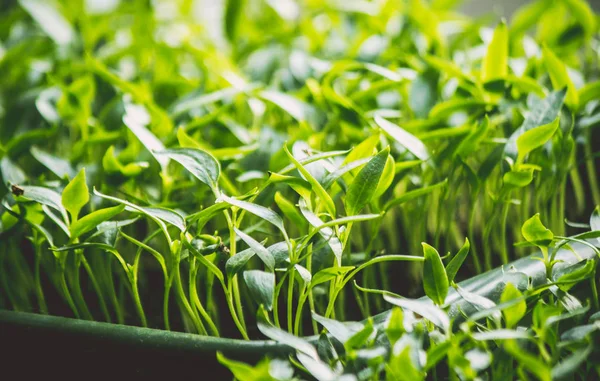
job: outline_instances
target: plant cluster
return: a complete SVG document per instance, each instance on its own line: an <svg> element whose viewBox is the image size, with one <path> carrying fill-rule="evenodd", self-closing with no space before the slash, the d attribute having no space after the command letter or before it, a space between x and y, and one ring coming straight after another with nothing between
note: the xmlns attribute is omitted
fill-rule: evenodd
<svg viewBox="0 0 600 381"><path fill-rule="evenodd" d="M0 231L0 308L245 339L267 336L297 350L288 360L273 357L251 366L217 355L239 380L286 380L311 376L319 380L524 378L546 380L574 375L581 379L599 377L597 340L600 327L596 272L600 230L597 138L600 121L600 44L597 16L584 0L538 0L521 7L508 22L469 18L454 11L454 1L357 1L227 0L214 18L196 1L54 1L18 0L0 6L0 171L3 180ZM543 266L542 282L533 282L527 274L505 266L506 278L496 300L463 288L454 280L479 275L537 251ZM458 293L476 312L453 311L447 293ZM566 263L564 254L581 260Z"/></svg>

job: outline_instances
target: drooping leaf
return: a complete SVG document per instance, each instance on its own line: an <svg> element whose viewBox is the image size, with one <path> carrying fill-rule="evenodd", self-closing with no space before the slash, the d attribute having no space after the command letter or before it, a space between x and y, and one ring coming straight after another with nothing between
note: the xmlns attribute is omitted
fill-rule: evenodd
<svg viewBox="0 0 600 381"><path fill-rule="evenodd" d="M275 275L271 272L266 272L259 270L248 270L243 273L245 283L258 304L262 304L267 310L271 311L273 307L273 303L275 290Z"/></svg>
<svg viewBox="0 0 600 381"><path fill-rule="evenodd" d="M425 161L429 159L430 155L427 148L418 138L396 125L379 116L375 116L375 123L385 132L419 159Z"/></svg>
<svg viewBox="0 0 600 381"><path fill-rule="evenodd" d="M392 304L416 313L428 320L446 332L450 329L450 319L446 313L438 307L427 302L418 300L413 300L405 298L401 298L385 295L382 297L388 302Z"/></svg>
<svg viewBox="0 0 600 381"><path fill-rule="evenodd" d="M318 355L316 349L307 341L301 338L295 336L271 325L267 323L259 321L258 326L259 331L266 336L271 339L289 346L313 359L318 359Z"/></svg>
<svg viewBox="0 0 600 381"><path fill-rule="evenodd" d="M185 219L181 214L173 210L167 208L159 207L140 207L146 215L152 215L158 218L163 221L168 223L178 228L182 232L187 230Z"/></svg>
<svg viewBox="0 0 600 381"><path fill-rule="evenodd" d="M279 215L270 209L256 204L226 196L227 195L221 194L220 198L226 203L244 210L257 216L269 222L279 229L285 237L287 237L287 233L283 224L283 221Z"/></svg>
<svg viewBox="0 0 600 381"><path fill-rule="evenodd" d="M220 164L213 156L203 150L190 148L177 148L168 150L154 151L155 155L167 157L178 162L199 180L210 187L216 195L218 193L218 182L220 174Z"/></svg>
<svg viewBox="0 0 600 381"><path fill-rule="evenodd" d="M66 160L53 155L41 149L36 146L32 146L30 150L33 157L34 157L47 168L60 178L72 178L76 174L70 163Z"/></svg>
<svg viewBox="0 0 600 381"><path fill-rule="evenodd" d="M341 322L334 319L326 318L317 314L318 313L312 312L312 318L320 324L336 339L341 343L344 344L352 337L363 329L363 324L356 322Z"/></svg>
<svg viewBox="0 0 600 381"><path fill-rule="evenodd" d="M274 269L275 264L275 260L269 251L259 242L245 233L238 229L234 228L235 232L261 259L267 268L272 272Z"/></svg>

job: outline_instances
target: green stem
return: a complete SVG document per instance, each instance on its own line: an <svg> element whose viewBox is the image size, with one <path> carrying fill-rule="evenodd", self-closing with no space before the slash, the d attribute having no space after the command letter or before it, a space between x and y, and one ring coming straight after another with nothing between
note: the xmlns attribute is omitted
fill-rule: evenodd
<svg viewBox="0 0 600 381"><path fill-rule="evenodd" d="M63 267L62 269L61 267L61 272L59 281L60 283L60 287L64 298L74 314L75 317L79 319L80 315L72 297L67 285L65 272Z"/></svg>
<svg viewBox="0 0 600 381"><path fill-rule="evenodd" d="M230 296L234 304L239 323L240 323L243 328L244 333L247 329L246 327L241 299L238 278L236 274L231 280L233 286L229 288ZM234 228L236 221L236 216L232 211L231 217L228 211L224 211L228 226L230 235L230 256L234 256L237 252L236 245L236 237Z"/></svg>
<svg viewBox="0 0 600 381"><path fill-rule="evenodd" d="M35 253L34 262L34 273L36 292L38 302L39 310L41 314L47 314L48 312L47 306L45 298L41 284L40 276L41 254L41 242L38 241L38 235L36 231L34 231Z"/></svg>
<svg viewBox="0 0 600 381"><path fill-rule="evenodd" d="M93 316L89 310L81 289L80 278L80 267L82 260L83 253L79 250L74 250L75 258L75 264L74 262L75 270L74 268L72 283L73 283L74 299L81 309L82 313L82 318L86 320L93 320Z"/></svg>
<svg viewBox="0 0 600 381"><path fill-rule="evenodd" d="M185 294L181 280L180 271L179 265L174 270L174 284L176 292L180 302L183 306L190 319L192 320L196 329L200 334L204 335L208 334L203 324L196 313L192 308L186 295Z"/></svg>
<svg viewBox="0 0 600 381"><path fill-rule="evenodd" d="M108 256L105 264L106 282L111 300L114 306L115 312L116 317L118 324L124 324L124 315L121 304L118 299L117 293L115 289L114 284L112 266L113 256Z"/></svg>
<svg viewBox="0 0 600 381"><path fill-rule="evenodd" d="M100 287L94 274L86 258L82 254L82 262L86 271L87 272L93 287L98 297L100 308L103 314L106 321L111 323L111 318L106 304L105 299Z"/></svg>
<svg viewBox="0 0 600 381"><path fill-rule="evenodd" d="M584 146L584 151L586 159L586 167L588 176L589 184L591 191L593 200L595 205L600 205L600 190L598 184L597 172L595 166L595 158L594 158L591 144L592 144L591 140L592 136L591 132L588 128L586 131L586 142Z"/></svg>
<svg viewBox="0 0 600 381"><path fill-rule="evenodd" d="M193 258L190 264L190 272L189 289L190 296L194 305L198 310L203 319L204 318L208 325L212 335L218 337L219 333L217 328L210 316L205 309L200 300L198 295L196 282L198 281L196 279L199 266L195 263L197 259Z"/></svg>
<svg viewBox="0 0 600 381"><path fill-rule="evenodd" d="M249 336L248 336L245 328L240 321L237 315L234 304L233 299L233 293L231 289L227 287L226 298L227 302L233 321L234 319L234 323L242 335L242 336L245 340L249 340Z"/></svg>
<svg viewBox="0 0 600 381"><path fill-rule="evenodd" d="M507 223L509 209L510 203L509 201L504 201L502 209L502 218L500 226L500 231L501 235L500 239L501 243L501 255L502 263L506 265L509 261L507 245L506 237Z"/></svg>
<svg viewBox="0 0 600 381"><path fill-rule="evenodd" d="M288 277L288 281L287 304L287 320L288 332L292 333L293 331L293 295L294 275L295 269L293 266L290 270L290 276Z"/></svg>

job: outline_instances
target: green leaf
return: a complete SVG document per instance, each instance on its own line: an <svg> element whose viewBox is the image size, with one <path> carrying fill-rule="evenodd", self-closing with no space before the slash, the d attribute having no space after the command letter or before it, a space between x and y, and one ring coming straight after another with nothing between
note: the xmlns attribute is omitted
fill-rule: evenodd
<svg viewBox="0 0 600 381"><path fill-rule="evenodd" d="M595 270L596 266L595 260L586 260L567 267L567 268L562 269L561 274L555 280L561 290L566 292L573 286L577 283L583 280L591 277L595 274Z"/></svg>
<svg viewBox="0 0 600 381"><path fill-rule="evenodd" d="M385 331L387 336L389 340L392 345L400 339L405 332L404 321L404 315L402 309L398 307L392 307L390 312L389 317Z"/></svg>
<svg viewBox="0 0 600 381"><path fill-rule="evenodd" d="M181 232L185 232L187 229L185 220L183 216L177 212L173 210L167 208L159 207L140 207L146 215L151 215L156 217L163 221L168 223L178 228Z"/></svg>
<svg viewBox="0 0 600 381"><path fill-rule="evenodd" d="M412 200L418 197L431 193L439 188L445 187L448 183L447 179L443 181L432 185L431 185L410 191L397 198L393 199L385 204L386 205L382 208L386 211L393 207L404 203Z"/></svg>
<svg viewBox="0 0 600 381"><path fill-rule="evenodd" d="M22 198L31 200L50 207L60 212L61 215L66 222L68 220L66 211L62 204L60 194L50 189L42 187L34 186L26 186L24 185L20 187L24 190L22 196L19 196L18 201Z"/></svg>
<svg viewBox="0 0 600 381"><path fill-rule="evenodd" d="M435 303L440 306L444 304L449 288L449 282L447 274L440 256L437 250L431 246L423 242L422 244L424 255L423 278L423 284L426 295Z"/></svg>
<svg viewBox="0 0 600 381"><path fill-rule="evenodd" d="M336 210L334 202L331 198L327 192L322 186L304 167L289 151L286 145L283 146L284 150L288 157L296 167L298 170L311 185L312 189L323 203L325 204L325 208L332 217L336 217Z"/></svg>
<svg viewBox="0 0 600 381"><path fill-rule="evenodd" d="M553 122L533 128L525 132L517 138L516 142L518 154L517 161L518 163L523 162L524 158L532 151L544 145L549 140L550 140L559 127L560 117L557 117Z"/></svg>
<svg viewBox="0 0 600 381"><path fill-rule="evenodd" d="M506 324L507 328L512 328L516 326L520 320L524 317L527 308L525 300L522 300L517 303L503 309L502 311ZM517 299L521 299L522 295L520 291L511 283L506 283L505 287L502 293L500 300L501 303L506 303L512 300Z"/></svg>
<svg viewBox="0 0 600 381"><path fill-rule="evenodd" d="M144 208L125 200L115 197L106 195L98 191L94 187L93 192L96 196L122 204L128 207L145 215L151 219L158 224L165 237L170 237L165 222L158 216L152 213L151 210L147 210Z"/></svg>
<svg viewBox="0 0 600 381"><path fill-rule="evenodd" d="M22 169L8 157L5 156L0 159L0 170L4 184L4 185L13 184L17 185L22 184L26 181L26 176Z"/></svg>
<svg viewBox="0 0 600 381"><path fill-rule="evenodd" d="M460 143L455 151L455 155L465 159L478 149L483 139L488 132L490 127L490 122L488 117L486 116L484 120L480 123L476 124L470 134L465 137Z"/></svg>
<svg viewBox="0 0 600 381"><path fill-rule="evenodd" d="M316 350L309 342L264 322L258 321L258 327L259 331L269 338L276 341L291 347L296 350L308 356L313 359L317 359L319 358Z"/></svg>
<svg viewBox="0 0 600 381"><path fill-rule="evenodd" d="M300 199L299 205L301 212L304 217L313 227L317 228L319 233L328 244L332 252L336 258L336 263L341 264L343 250L343 246L340 240L334 231L329 227L323 227L324 223L316 214L309 210L304 199Z"/></svg>
<svg viewBox="0 0 600 381"><path fill-rule="evenodd" d="M73 28L66 19L53 5L51 1L37 0L19 0L20 5L25 9L38 24L43 31L58 45L69 45L75 40L76 34Z"/></svg>
<svg viewBox="0 0 600 381"><path fill-rule="evenodd" d="M437 89L439 77L436 72L430 69L418 75L411 84L409 98L409 104L411 109L415 114L417 118L426 118L430 111L437 101L438 95L438 89Z"/></svg>
<svg viewBox="0 0 600 381"><path fill-rule="evenodd" d="M553 380L564 379L578 371L585 362L589 361L589 357L592 352L594 348L594 345L590 343L590 344L583 348L577 349L567 357L563 359L557 364L552 368L551 375Z"/></svg>
<svg viewBox="0 0 600 381"><path fill-rule="evenodd" d="M374 120L377 125L385 132L419 159L425 161L429 159L430 155L428 150L424 144L417 138L413 135L396 125L379 116L376 115Z"/></svg>
<svg viewBox="0 0 600 381"><path fill-rule="evenodd" d="M508 29L506 24L503 20L496 28L491 41L487 48L487 52L483 61L481 78L483 82L503 78L508 74L508 48L509 44L508 37Z"/></svg>
<svg viewBox="0 0 600 381"><path fill-rule="evenodd" d="M89 191L86 183L85 168L82 168L80 172L67 184L62 193L61 200L64 207L70 214L73 222L77 220L79 213L83 206L85 206L89 200Z"/></svg>
<svg viewBox="0 0 600 381"><path fill-rule="evenodd" d="M122 120L129 129L140 141L143 145L153 156L159 164L162 170L165 171L169 163L169 160L167 156L160 156L155 153L165 150L164 144L150 131L146 127L150 122L150 116L147 110L142 106L130 104L125 105L126 113Z"/></svg>
<svg viewBox="0 0 600 381"><path fill-rule="evenodd" d="M357 332L348 339L344 344L346 351L349 352L355 349L359 349L367 345L368 340L372 338L376 332L371 318L369 318L360 331Z"/></svg>
<svg viewBox="0 0 600 381"><path fill-rule="evenodd" d="M589 102L596 99L600 98L600 81L593 81L587 83L579 89L578 94L581 106L585 106Z"/></svg>
<svg viewBox="0 0 600 381"><path fill-rule="evenodd" d="M234 227L235 232L261 259L267 268L272 272L274 269L275 264L275 260L271 254L262 244L240 230Z"/></svg>
<svg viewBox="0 0 600 381"><path fill-rule="evenodd" d="M228 368L233 374L236 380L243 381L275 381L276 379L269 374L271 360L267 358L263 359L255 366L250 365L243 362L226 358L221 352L217 352L217 359L219 363Z"/></svg>
<svg viewBox="0 0 600 381"><path fill-rule="evenodd" d="M516 143L519 136L520 136L527 131L539 126L548 124L552 122L558 117L564 101L566 93L566 89L562 89L562 90L551 93L544 100L535 99L531 105L529 113L520 127L512 133L504 149L504 155L516 159L518 152Z"/></svg>
<svg viewBox="0 0 600 381"><path fill-rule="evenodd" d="M336 380L338 376L331 368L330 366L319 359L318 357L316 358L307 355L301 352L296 354L296 356L302 365L312 377L318 381L325 381ZM273 2L276 0L269 0Z"/></svg>
<svg viewBox="0 0 600 381"><path fill-rule="evenodd" d="M179 163L194 176L202 182L210 187L215 194L218 194L218 182L220 174L220 164L214 157L205 151L199 149L187 148L178 148L174 149L171 149L159 151L155 151L155 154L159 156L165 156Z"/></svg>
<svg viewBox="0 0 600 381"><path fill-rule="evenodd" d="M241 270L246 264L256 253L252 248L248 248L239 252L232 256L227 260L225 268L226 268L226 272L227 276L231 279L235 275L241 271Z"/></svg>
<svg viewBox="0 0 600 381"><path fill-rule="evenodd" d="M71 165L68 161L53 155L33 145L30 150L33 157L41 163L47 168L60 178L71 178L75 175L75 171Z"/></svg>
<svg viewBox="0 0 600 381"><path fill-rule="evenodd" d="M530 167L521 168L507 172L503 175L503 181L507 186L517 188L522 188L530 184L533 180L533 173L534 169Z"/></svg>
<svg viewBox="0 0 600 381"><path fill-rule="evenodd" d="M225 4L224 26L226 35L230 42L234 42L236 38L239 25L239 21L243 11L245 0L227 0Z"/></svg>
<svg viewBox="0 0 600 381"><path fill-rule="evenodd" d="M354 266L339 266L333 267L323 269L317 272L312 278L311 283L311 287L315 287L319 284L335 279L340 276L342 276L354 269Z"/></svg>
<svg viewBox="0 0 600 381"><path fill-rule="evenodd" d="M469 252L470 248L470 241L466 237L464 244L455 256L451 260L446 267L446 273L448 277L448 282L451 283L453 282L455 277L467 256Z"/></svg>
<svg viewBox="0 0 600 381"><path fill-rule="evenodd" d="M530 339L531 335L525 331L509 329L498 329L494 330L480 332L477 332L472 335L473 339L479 341L493 341L502 340L525 339Z"/></svg>
<svg viewBox="0 0 600 381"><path fill-rule="evenodd" d="M360 167L364 165L370 161L372 157L367 157L365 158L359 159L351 162L341 167L330 173L325 177L323 178L322 183L324 189L329 189L336 181L349 172L351 172ZM386 170L383 171L386 173ZM390 156L391 161L392 160Z"/></svg>
<svg viewBox="0 0 600 381"><path fill-rule="evenodd" d="M356 322L343 322L336 320L323 317L312 311L312 318L324 327L330 335L341 343L344 344L349 340L355 335L363 329L363 324Z"/></svg>
<svg viewBox="0 0 600 381"><path fill-rule="evenodd" d="M275 202L279 208L283 213L293 224L297 226L301 229L305 229L308 225L307 222L293 203L283 196L280 192L276 192L274 198Z"/></svg>
<svg viewBox="0 0 600 381"><path fill-rule="evenodd" d="M542 224L539 213L538 213L523 223L521 230L523 237L529 242L538 246L549 246L554 238L554 234Z"/></svg>
<svg viewBox="0 0 600 381"><path fill-rule="evenodd" d="M597 30L597 26L596 15L592 9L589 3L583 0L564 0L569 9L571 13L583 28L585 32L586 38L592 36Z"/></svg>
<svg viewBox="0 0 600 381"><path fill-rule="evenodd" d="M269 222L278 228L287 239L287 233L283 225L283 221L279 215L270 209L256 204L244 201L229 197L221 193L220 199L226 203L244 210L256 216Z"/></svg>
<svg viewBox="0 0 600 381"><path fill-rule="evenodd" d="M395 177L396 172L396 168L395 161L390 154L387 158L385 165L376 189L373 195L373 199L379 198L391 185Z"/></svg>
<svg viewBox="0 0 600 381"><path fill-rule="evenodd" d="M443 310L427 301L417 300L413 300L405 298L400 298L388 295L383 295L384 300L392 304L411 311L420 315L441 329L445 332L449 332L450 328L450 320L447 314Z"/></svg>
<svg viewBox="0 0 600 381"><path fill-rule="evenodd" d="M323 116L316 108L293 96L285 93L271 90L265 90L260 93L261 98L266 100L276 105L285 111L299 122L310 122L317 125L321 123Z"/></svg>
<svg viewBox="0 0 600 381"><path fill-rule="evenodd" d="M270 272L266 272L258 270L248 270L243 273L245 283L254 299L258 304L262 304L267 310L271 311L273 307L275 288L275 275Z"/></svg>
<svg viewBox="0 0 600 381"><path fill-rule="evenodd" d="M301 196L306 200L310 200L310 197L312 188L311 184L307 181L303 179L297 177L282 175L272 172L269 177L265 185L270 184L284 183L288 185Z"/></svg>
<svg viewBox="0 0 600 381"><path fill-rule="evenodd" d="M526 369L537 377L541 381L551 381L551 371L544 361L543 361L537 356L529 353L519 347L516 341L510 340L504 343L504 349L517 360L518 364Z"/></svg>
<svg viewBox="0 0 600 381"><path fill-rule="evenodd" d="M566 68L564 64L546 45L542 49L544 62L547 70L548 70L553 87L556 91L567 87L566 99L565 102L570 107L573 112L577 111L579 104L579 98L577 90L574 85L569 76Z"/></svg>
<svg viewBox="0 0 600 381"><path fill-rule="evenodd" d="M411 347L407 345L399 354L393 355L385 366L386 372L386 381L419 381L425 379L425 375L416 366L411 354Z"/></svg>
<svg viewBox="0 0 600 381"><path fill-rule="evenodd" d="M365 165L357 175L348 190L345 201L346 210L348 215L356 215L368 204L375 193L389 156L389 147L386 147Z"/></svg>
<svg viewBox="0 0 600 381"><path fill-rule="evenodd" d="M101 209L95 211L72 223L69 228L71 235L71 241L77 238L83 234L92 230L102 223L110 219L120 213L125 209L125 205L118 205L118 206Z"/></svg>

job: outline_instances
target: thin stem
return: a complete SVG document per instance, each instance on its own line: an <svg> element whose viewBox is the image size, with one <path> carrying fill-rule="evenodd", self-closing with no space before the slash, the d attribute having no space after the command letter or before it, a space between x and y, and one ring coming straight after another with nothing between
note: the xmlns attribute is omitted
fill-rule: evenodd
<svg viewBox="0 0 600 381"><path fill-rule="evenodd" d="M39 310L41 314L47 314L48 312L47 306L45 298L41 284L40 275L40 270L42 250L37 231L33 232L35 254L34 259L34 276L35 280L36 294L38 302Z"/></svg>
<svg viewBox="0 0 600 381"><path fill-rule="evenodd" d="M586 142L584 146L584 151L586 159L586 168L589 182L589 186L591 190L593 200L595 205L600 205L600 191L598 183L597 172L595 166L595 159L593 155L592 148L592 144L591 140L592 136L590 129L586 129Z"/></svg>
<svg viewBox="0 0 600 381"><path fill-rule="evenodd" d="M186 295L185 294L181 280L179 265L174 270L174 284L176 292L180 302L183 306L187 314L194 324L195 327L200 334L204 335L208 334L202 322L199 318L196 313L192 308Z"/></svg>
<svg viewBox="0 0 600 381"><path fill-rule="evenodd" d="M94 274L86 258L82 254L82 262L86 271L87 272L93 287L98 297L99 301L100 308L107 322L111 322L111 318L106 304L105 299L100 287Z"/></svg>
<svg viewBox="0 0 600 381"><path fill-rule="evenodd" d="M75 262L74 264L75 268L73 273L73 277L72 281L74 289L74 297L77 303L82 311L82 318L86 320L93 320L93 316L89 310L81 289L80 278L80 269L81 259L83 255L82 250L74 250L75 258Z"/></svg>
<svg viewBox="0 0 600 381"><path fill-rule="evenodd" d="M80 315L72 297L67 285L65 272L63 267L62 269L61 267L61 272L59 281L60 283L60 288L62 292L64 298L74 314L75 317L79 319Z"/></svg>
<svg viewBox="0 0 600 381"><path fill-rule="evenodd" d="M190 266L189 293L191 298L194 305L198 310L200 314L206 321L213 336L220 336L217 328L210 316L205 309L200 300L198 295L196 281L197 275L199 267L196 263L196 259L194 258L190 261Z"/></svg>
<svg viewBox="0 0 600 381"><path fill-rule="evenodd" d="M501 253L502 263L506 265L509 261L507 245L506 236L508 214L509 210L510 202L504 200L502 210L502 219L500 225L500 229Z"/></svg>
<svg viewBox="0 0 600 381"><path fill-rule="evenodd" d="M290 270L290 276L288 277L288 281L287 304L287 320L288 332L293 333L293 321L292 323L293 317L293 293L294 277L295 269L293 266Z"/></svg>

